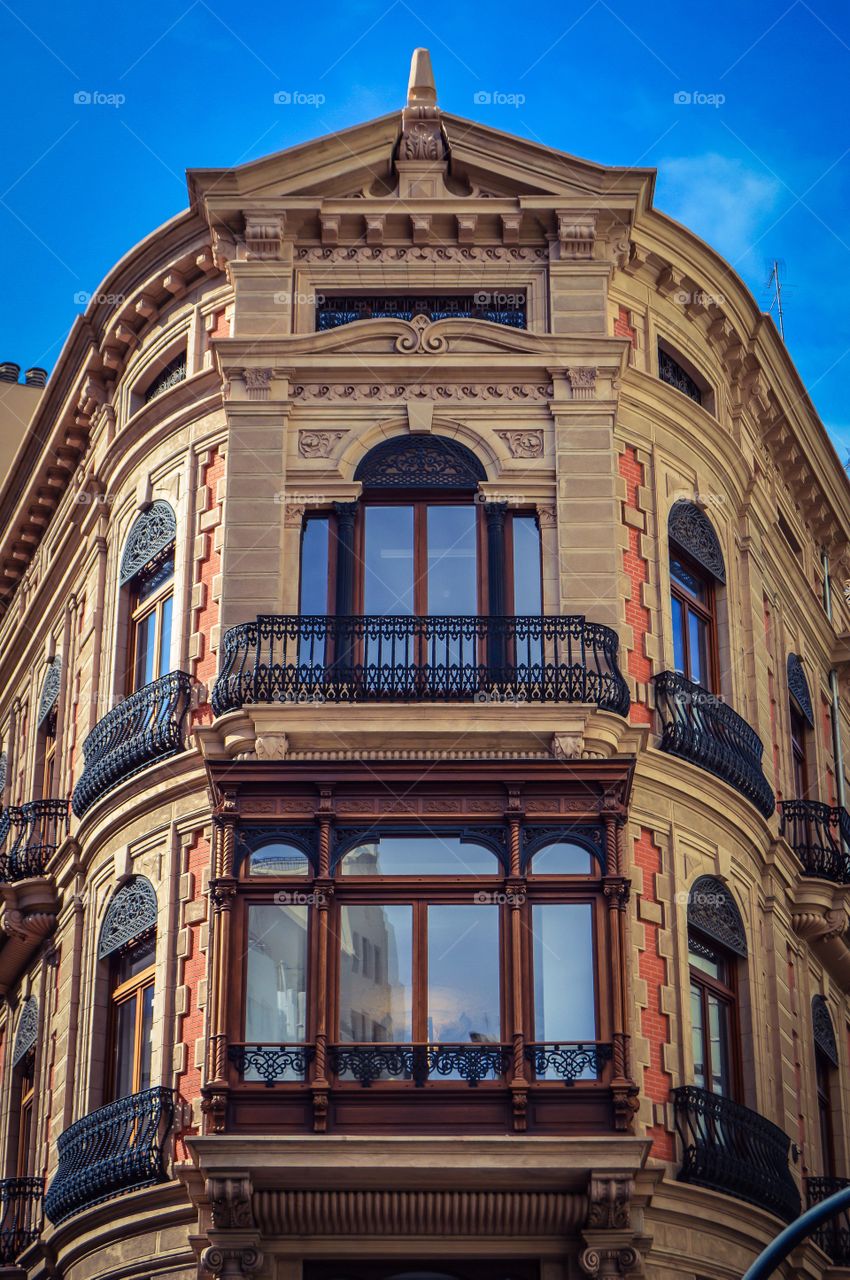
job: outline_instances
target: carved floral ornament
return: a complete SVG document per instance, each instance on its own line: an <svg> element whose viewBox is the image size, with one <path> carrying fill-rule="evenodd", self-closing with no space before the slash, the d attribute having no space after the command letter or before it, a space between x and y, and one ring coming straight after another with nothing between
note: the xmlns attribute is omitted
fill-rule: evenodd
<svg viewBox="0 0 850 1280"><path fill-rule="evenodd" d="M346 434L346 430L301 430L298 434L298 447L300 455L306 458L326 458L331 456L336 445Z"/></svg>
<svg viewBox="0 0 850 1280"><path fill-rule="evenodd" d="M536 429L527 429L525 430L499 431L495 432L505 443L512 457L527 459L539 457L543 454L544 448L543 431Z"/></svg>

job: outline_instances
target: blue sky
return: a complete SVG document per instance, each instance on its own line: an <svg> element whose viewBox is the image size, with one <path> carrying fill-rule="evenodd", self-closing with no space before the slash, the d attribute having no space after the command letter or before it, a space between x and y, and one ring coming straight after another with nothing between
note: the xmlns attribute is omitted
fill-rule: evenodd
<svg viewBox="0 0 850 1280"><path fill-rule="evenodd" d="M436 0L419 8L406 0L326 0L322 6L225 5L223 0L150 0L139 6L0 0L0 47L3 51L5 167L0 186L0 218L7 284L0 339L0 358L52 368L74 315L83 310L75 295L94 290L110 266L146 233L186 206L185 167L234 165L403 106L411 49L430 46L441 105L447 110L603 163L658 167L657 206L686 223L732 262L765 308L770 259L784 261L787 345L842 456L850 449L848 283L850 275L850 131L845 89L850 78L850 5L832 0L723 0L629 5L623 0L593 0L531 8L494 0L485 8ZM103 95L112 101L76 102L80 95ZM280 93L294 96L288 106L274 103Z"/></svg>

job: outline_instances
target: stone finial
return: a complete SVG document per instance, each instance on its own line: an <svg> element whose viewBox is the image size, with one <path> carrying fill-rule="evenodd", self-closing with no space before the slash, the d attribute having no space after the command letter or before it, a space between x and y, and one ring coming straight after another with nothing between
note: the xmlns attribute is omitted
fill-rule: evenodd
<svg viewBox="0 0 850 1280"><path fill-rule="evenodd" d="M436 108L437 102L437 96L429 50L425 48L416 48L412 54L410 75L408 86L407 107L429 107Z"/></svg>

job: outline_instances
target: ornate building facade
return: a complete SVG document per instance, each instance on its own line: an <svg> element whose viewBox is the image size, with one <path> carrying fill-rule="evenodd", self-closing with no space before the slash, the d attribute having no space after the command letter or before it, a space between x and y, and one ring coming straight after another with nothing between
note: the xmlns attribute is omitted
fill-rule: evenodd
<svg viewBox="0 0 850 1280"><path fill-rule="evenodd" d="M3 773L0 861L0 1139L3 1264L31 1280L213 1276L287 1280L552 1280L639 1275L666 1280L737 1276L802 1204L850 1176L850 829L846 793L850 493L846 477L774 327L723 259L652 206L653 172L602 167L440 112L426 53L416 53L405 110L235 169L189 171L189 208L127 254L74 325L0 495L0 727ZM798 1250L795 1273L817 1278L850 1259L850 1232L843 1223Z"/></svg>

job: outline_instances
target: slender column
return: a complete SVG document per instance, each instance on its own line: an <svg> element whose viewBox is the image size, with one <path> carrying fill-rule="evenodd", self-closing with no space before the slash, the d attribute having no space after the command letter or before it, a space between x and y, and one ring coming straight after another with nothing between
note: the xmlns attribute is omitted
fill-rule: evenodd
<svg viewBox="0 0 850 1280"><path fill-rule="evenodd" d="M522 947L522 912L526 899L524 882L521 877L520 829L521 813L514 812L508 816L509 837L510 876L507 882L508 892L511 980L511 1031L512 1077L510 1082L514 1130L520 1132L526 1130L527 1086L523 1019L524 1005L524 969ZM511 806L519 805L519 797L511 795Z"/></svg>
<svg viewBox="0 0 850 1280"><path fill-rule="evenodd" d="M613 1077L611 1083L614 1101L615 1125L618 1130L629 1131L638 1104L637 1088L631 1078L630 1068L624 974L624 960L626 953L625 912L629 897L630 883L623 875L621 823L618 817L610 813L604 817L608 873L604 881L604 891L608 904L608 925L610 953L612 1042L613 1048Z"/></svg>
<svg viewBox="0 0 850 1280"><path fill-rule="evenodd" d="M490 617L501 619L505 614L505 571L504 530L507 502L491 502L484 504L487 532L488 580L488 609ZM506 651L503 623L491 623L488 632L488 665L494 674L504 670Z"/></svg>
<svg viewBox="0 0 850 1280"><path fill-rule="evenodd" d="M330 791L323 791L318 813L319 825L319 860L318 875L314 883L317 932L316 955L316 975L314 988L315 1028L315 1052L311 1082L313 1102L314 1131L326 1132L329 1082L327 1076L328 1013L328 990L330 927L329 915L333 899L333 884L330 874L330 854L332 811L332 797Z"/></svg>
<svg viewBox="0 0 850 1280"><path fill-rule="evenodd" d="M227 1102L227 1039L232 918L231 913L236 894L236 884L234 872L235 834L235 815L230 813L226 816L217 815L214 826L214 877L210 886L210 899L212 904L210 1005L209 1014L209 1049L207 1059L207 1079L202 1091L204 1099L202 1109L207 1118L208 1130L215 1133L224 1132ZM228 802L230 808L234 807L232 800Z"/></svg>
<svg viewBox="0 0 850 1280"><path fill-rule="evenodd" d="M355 568L354 541L355 522L358 506L357 501L333 503L337 518L336 586L335 591L335 612L338 617L349 616L353 613Z"/></svg>

